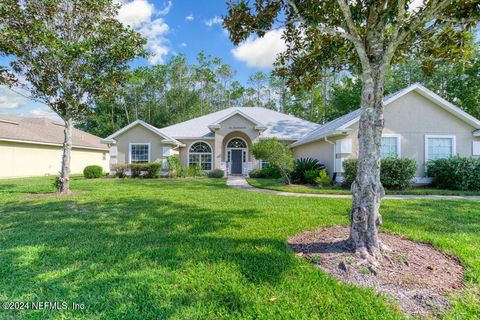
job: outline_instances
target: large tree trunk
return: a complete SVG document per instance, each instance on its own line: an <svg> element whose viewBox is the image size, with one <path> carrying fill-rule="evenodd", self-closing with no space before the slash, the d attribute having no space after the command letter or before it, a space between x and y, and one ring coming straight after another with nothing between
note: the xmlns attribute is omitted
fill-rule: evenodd
<svg viewBox="0 0 480 320"><path fill-rule="evenodd" d="M62 165L60 178L58 186L58 192L62 194L71 194L70 187L70 174L71 170L70 166L71 160L72 138L73 124L73 120L70 118L65 121L64 138L64 142L62 150L63 152L62 161Z"/></svg>
<svg viewBox="0 0 480 320"><path fill-rule="evenodd" d="M380 72L373 71L369 74L363 76L363 84L361 104L362 111L359 123L359 131L358 135L359 147L359 152L357 172L357 176L352 185L353 202L351 211L350 230L350 243L354 250L361 255L362 258L375 260L380 258L380 242L378 238L378 228L381 224L381 216L379 212L380 202L384 194L384 190L380 181L380 156L381 136L384 124L383 115L383 106L384 80L376 77Z"/></svg>

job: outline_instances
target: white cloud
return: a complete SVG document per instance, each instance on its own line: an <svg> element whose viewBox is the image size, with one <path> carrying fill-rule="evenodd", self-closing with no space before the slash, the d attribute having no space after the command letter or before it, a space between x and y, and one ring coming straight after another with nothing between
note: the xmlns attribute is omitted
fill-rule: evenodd
<svg viewBox="0 0 480 320"><path fill-rule="evenodd" d="M179 45L184 48L188 46L187 45L185 42L183 42Z"/></svg>
<svg viewBox="0 0 480 320"><path fill-rule="evenodd" d="M185 20L188 21L193 21L194 20L194 16L191 12L189 15L185 17Z"/></svg>
<svg viewBox="0 0 480 320"><path fill-rule="evenodd" d="M211 27L217 24L221 24L223 21L222 17L216 16L212 18L206 21L205 20L205 25L209 27Z"/></svg>
<svg viewBox="0 0 480 320"><path fill-rule="evenodd" d="M153 64L162 63L164 62L164 58L169 52L168 41L165 35L170 31L168 24L164 21L163 17L168 14L172 6L172 2L168 1L161 10L157 10L154 5L147 0L135 0L131 1L125 0L119 0L122 5L117 18L123 23L130 26L144 36L147 40L147 48L150 52L149 62Z"/></svg>
<svg viewBox="0 0 480 320"><path fill-rule="evenodd" d="M119 11L117 18L119 21L134 28L139 27L141 24L149 22L155 10L154 5L145 0L134 0L130 2L121 2L122 5Z"/></svg>
<svg viewBox="0 0 480 320"><path fill-rule="evenodd" d="M14 109L31 101L27 98L11 90L6 86L0 86L0 110L3 109Z"/></svg>
<svg viewBox="0 0 480 320"><path fill-rule="evenodd" d="M250 67L256 67L267 68L272 66L278 54L286 50L286 45L284 41L281 37L283 33L283 28L278 30L274 30L267 32L262 38L249 38L231 51L234 57L238 60L245 62Z"/></svg>
<svg viewBox="0 0 480 320"><path fill-rule="evenodd" d="M58 121L62 122L62 119L53 111L47 106L40 106L42 107L35 108L21 114L19 115L21 116L28 117L43 118L47 118Z"/></svg>

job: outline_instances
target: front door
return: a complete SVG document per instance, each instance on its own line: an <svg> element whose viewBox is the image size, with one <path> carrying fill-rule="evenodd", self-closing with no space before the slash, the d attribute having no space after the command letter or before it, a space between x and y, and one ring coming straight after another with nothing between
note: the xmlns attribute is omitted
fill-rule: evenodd
<svg viewBox="0 0 480 320"><path fill-rule="evenodd" d="M242 174L242 150L231 150L231 174Z"/></svg>

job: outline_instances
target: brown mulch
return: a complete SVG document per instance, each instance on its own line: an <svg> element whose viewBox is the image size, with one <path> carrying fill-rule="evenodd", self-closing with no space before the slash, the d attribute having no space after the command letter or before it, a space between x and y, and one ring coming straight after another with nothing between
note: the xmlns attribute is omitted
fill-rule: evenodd
<svg viewBox="0 0 480 320"><path fill-rule="evenodd" d="M394 297L403 311L407 314L413 316L437 316L445 309L449 307L447 294L464 288L462 281L464 274L463 268L457 260L438 251L430 245L412 241L396 235L384 233L379 233L380 241L390 249L382 251L383 257L376 268L372 267L367 264L351 251L346 241L348 238L349 228L337 226L330 228L324 228L314 231L304 232L288 239L289 246L300 256L315 264L320 268L342 281L365 287L373 288L376 292Z"/></svg>
<svg viewBox="0 0 480 320"><path fill-rule="evenodd" d="M23 195L19 198L29 200L33 199L50 198L61 198L89 193L91 191L81 190L72 190L70 194L64 195L56 192L44 193L33 193Z"/></svg>

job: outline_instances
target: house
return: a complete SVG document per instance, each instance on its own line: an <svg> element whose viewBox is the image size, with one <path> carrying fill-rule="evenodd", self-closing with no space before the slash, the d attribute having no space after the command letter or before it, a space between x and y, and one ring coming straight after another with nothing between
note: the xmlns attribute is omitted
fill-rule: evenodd
<svg viewBox="0 0 480 320"><path fill-rule="evenodd" d="M53 175L58 174L61 169L62 148L64 137L64 125L46 118L37 118L19 117L7 115L0 115L0 178ZM108 147L100 142L101 138L74 128L73 133L73 142L71 168L71 173L82 173L85 166L90 165L98 165L108 172L109 168L109 162Z"/></svg>
<svg viewBox="0 0 480 320"><path fill-rule="evenodd" d="M240 174L247 175L250 170L261 167L262 163L251 155L250 150L252 144L261 139L274 137L291 145L296 158L314 158L325 164L330 175L341 179L344 159L358 156L358 125L360 110L356 110L323 125L315 124L289 115L263 108L235 107L216 112L164 128L156 128L140 120L134 122L111 135L102 141L111 146L110 153L113 163L128 163L158 161L164 161L169 155L178 154L184 166L199 164L206 170L217 168L224 170L228 174ZM418 164L416 179L418 183L429 182L425 175L425 161L456 155L465 156L480 156L480 121L421 85L414 84L384 99L385 109L385 126L382 139L382 156L407 157L415 159Z"/></svg>

